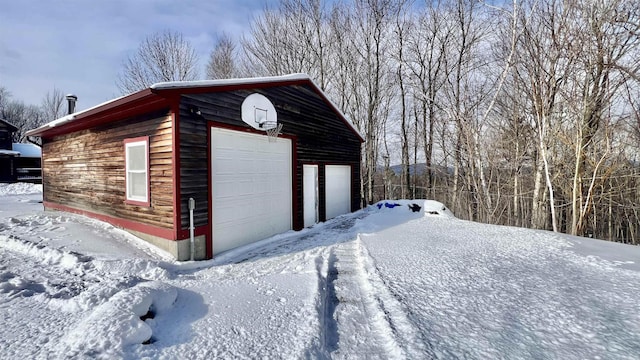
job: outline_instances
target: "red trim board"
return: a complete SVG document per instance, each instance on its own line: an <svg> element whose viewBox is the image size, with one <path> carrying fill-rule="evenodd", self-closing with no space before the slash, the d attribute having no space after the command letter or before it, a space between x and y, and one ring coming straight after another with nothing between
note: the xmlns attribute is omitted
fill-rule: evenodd
<svg viewBox="0 0 640 360"><path fill-rule="evenodd" d="M43 204L45 208L59 210L82 215L100 220L121 228L132 230L169 240L178 240L178 238L175 229L163 228L130 220L113 217L108 215L100 214L55 203L44 201Z"/></svg>

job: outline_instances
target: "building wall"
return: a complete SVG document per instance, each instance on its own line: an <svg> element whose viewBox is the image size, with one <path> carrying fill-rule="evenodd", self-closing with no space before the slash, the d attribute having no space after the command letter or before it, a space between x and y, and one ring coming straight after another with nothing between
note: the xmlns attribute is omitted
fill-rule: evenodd
<svg viewBox="0 0 640 360"><path fill-rule="evenodd" d="M0 123L0 150L4 149L5 150L12 150L12 131L4 127L2 123Z"/></svg>
<svg viewBox="0 0 640 360"><path fill-rule="evenodd" d="M0 154L0 182L7 182L11 183L17 180L15 169L15 158L12 156L8 156Z"/></svg>
<svg viewBox="0 0 640 360"><path fill-rule="evenodd" d="M172 118L167 109L164 111L98 126L89 130L80 131L43 140L43 175L44 201L94 213L169 229L173 227ZM150 208L125 204L125 182L124 139L149 136L150 176Z"/></svg>
<svg viewBox="0 0 640 360"><path fill-rule="evenodd" d="M218 93L192 94L183 95L180 102L180 153L182 180L181 184L182 228L188 227L188 215L187 206L189 197L194 197L197 203L204 204L196 209L196 226L206 225L208 212L208 173L207 122L214 122L221 126L229 126L248 130L252 129L241 120L241 104L248 95L257 92L269 98L276 108L279 122L283 123L282 133L294 138L294 181L297 185L297 191L293 195L296 205L294 209L294 229L301 229L303 225L302 168L303 164L319 164L319 201L320 220L325 221L324 165L331 164L352 165L352 210L360 209L360 140L328 105L307 84L259 89L238 90Z"/></svg>

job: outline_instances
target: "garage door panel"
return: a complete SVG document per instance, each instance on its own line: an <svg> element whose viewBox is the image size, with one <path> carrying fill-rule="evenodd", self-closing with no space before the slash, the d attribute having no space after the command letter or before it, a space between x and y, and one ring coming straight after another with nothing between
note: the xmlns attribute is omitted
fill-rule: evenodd
<svg viewBox="0 0 640 360"><path fill-rule="evenodd" d="M325 168L325 180L326 218L330 219L339 215L351 212L351 167L347 165L327 165Z"/></svg>
<svg viewBox="0 0 640 360"><path fill-rule="evenodd" d="M265 136L222 129L212 128L211 146L212 152L212 188L213 244L214 254L286 231L292 228L292 211L291 206L292 172L291 140L281 138L271 144Z"/></svg>

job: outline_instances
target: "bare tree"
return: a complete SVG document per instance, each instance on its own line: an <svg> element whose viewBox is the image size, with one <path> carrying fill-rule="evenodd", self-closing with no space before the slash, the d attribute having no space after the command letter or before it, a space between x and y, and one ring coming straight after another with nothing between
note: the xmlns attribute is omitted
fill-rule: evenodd
<svg viewBox="0 0 640 360"><path fill-rule="evenodd" d="M355 55L353 60L359 65L354 75L355 79L353 91L355 103L353 108L359 114L352 114L351 118L356 119L356 124L364 134L365 138L362 175L363 201L367 204L374 203L374 174L377 168L380 137L389 113L388 107L391 96L390 85L393 84L394 71L390 68L388 60L391 51L389 44L391 36L392 15L397 4L392 1L358 0L354 4L354 28L350 38Z"/></svg>
<svg viewBox="0 0 640 360"><path fill-rule="evenodd" d="M361 196L365 205L385 196L412 196L407 187L427 191L416 193L447 203L461 218L598 236L638 244L640 217L640 161L637 150L640 143L640 24L638 0L512 0L504 2L477 0L440 0L406 3L402 0L357 0L346 2L328 2L321 0L281 0L275 9L265 10L251 25L251 36L243 38L240 56L253 66L251 73L257 75L305 72L318 82L367 140L362 149ZM418 162L418 145L422 148L428 174L409 177L409 164ZM396 158L403 162L401 177L388 170ZM402 11L402 4L409 4L407 13ZM412 160L409 145L414 145Z"/></svg>
<svg viewBox="0 0 640 360"><path fill-rule="evenodd" d="M640 8L628 6L628 1L612 0L600 2L577 2L576 21L585 39L581 41L582 46L576 49L580 54L579 71L575 73L574 83L581 89L577 112L575 158L573 180L571 234L584 236L587 219L593 210L595 179L599 172L600 166L608 154L594 154L591 150L597 146L598 138L609 119L605 110L612 106L611 101L628 81L629 70L620 73L619 69L640 69L640 63L636 49L640 43L640 35L637 30L640 19ZM588 163L590 153L597 156L591 159L593 165L589 172ZM609 144L609 137L604 131L604 142ZM636 79L638 74L631 72ZM593 181L587 180L590 175Z"/></svg>
<svg viewBox="0 0 640 360"><path fill-rule="evenodd" d="M448 49L452 40L452 27L445 21L446 14L440 9L441 1L429 2L427 9L416 19L416 31L409 33L408 66L411 73L414 97L416 98L414 112L421 117L422 137L422 143L426 165L426 187L431 190L434 181L433 150L437 117L442 117L436 96L446 81Z"/></svg>
<svg viewBox="0 0 640 360"><path fill-rule="evenodd" d="M20 143L25 142L26 140L25 132L29 130L37 127L43 124L44 120L41 110L37 106L24 104L22 101L7 101L1 110L0 117L16 126L19 130L13 133L13 142Z"/></svg>
<svg viewBox="0 0 640 360"><path fill-rule="evenodd" d="M233 39L226 33L222 33L219 37L213 50L210 55L209 61L206 67L206 74L208 79L221 79L236 78L239 74L239 70L237 66L238 60L236 52L236 45Z"/></svg>
<svg viewBox="0 0 640 360"><path fill-rule="evenodd" d="M395 15L396 21L394 32L396 45L395 53L396 67L396 78L399 86L400 108L400 124L401 146L401 157L402 167L401 176L402 180L401 189L401 194L402 198L406 198L411 188L411 182L409 152L409 140L411 124L410 121L407 101L408 95L407 84L408 82L405 69L407 61L405 57L408 34L412 29L413 23L405 12L404 6L398 6L398 14ZM388 153L386 158L388 159Z"/></svg>
<svg viewBox="0 0 640 360"><path fill-rule="evenodd" d="M42 102L41 107L43 117L50 120L57 119L65 115L65 96L62 90L54 87L54 88L51 92L47 92Z"/></svg>
<svg viewBox="0 0 640 360"><path fill-rule="evenodd" d="M261 75L279 75L302 72L308 74L317 81L321 89L326 90L329 82L327 75L331 60L331 53L329 49L333 40L343 35L342 33L336 35L331 32L332 28L328 26L329 12L320 0L281 0L278 9L274 10L268 9L250 25L250 36L242 38L243 53L253 67L250 71Z"/></svg>
<svg viewBox="0 0 640 360"><path fill-rule="evenodd" d="M11 95L9 91L4 87L0 87L0 113L1 113L6 105L9 101Z"/></svg>
<svg viewBox="0 0 640 360"><path fill-rule="evenodd" d="M166 31L151 35L144 39L135 54L131 56L124 62L122 71L119 75L116 84L123 93L131 93L148 87L157 82L196 80L198 76L197 67L198 59L195 51L188 41L179 33Z"/></svg>

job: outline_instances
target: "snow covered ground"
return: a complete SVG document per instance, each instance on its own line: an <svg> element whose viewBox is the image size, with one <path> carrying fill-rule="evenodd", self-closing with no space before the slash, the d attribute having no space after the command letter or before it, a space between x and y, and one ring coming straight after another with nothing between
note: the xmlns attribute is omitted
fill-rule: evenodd
<svg viewBox="0 0 640 360"><path fill-rule="evenodd" d="M220 255L211 261L176 263L159 250L112 226L72 214L42 211L40 187L26 184L0 185L0 359L29 358L191 358L286 358L385 359L389 358L552 359L638 359L640 352L640 248L540 231L485 225L456 219L437 202L399 201L398 207L374 206L298 232L290 232ZM410 202L428 206L419 212L409 211Z"/></svg>

